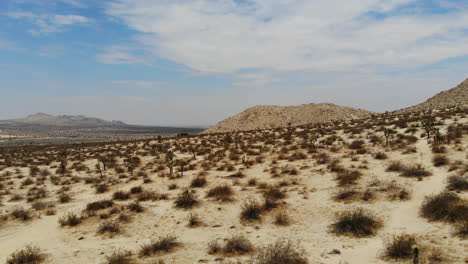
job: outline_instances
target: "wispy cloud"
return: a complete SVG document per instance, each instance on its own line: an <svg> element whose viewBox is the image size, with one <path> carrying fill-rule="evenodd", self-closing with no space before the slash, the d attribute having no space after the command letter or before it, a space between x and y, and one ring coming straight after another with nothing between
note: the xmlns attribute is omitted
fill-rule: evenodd
<svg viewBox="0 0 468 264"><path fill-rule="evenodd" d="M34 35L47 35L47 34L65 31L67 26L78 25L84 25L92 23L92 20L86 17L79 15L67 14L69 15L55 14L35 14L31 12L9 12L5 14L5 15L11 18L16 19L25 19L33 24L33 28L28 31Z"/></svg>
<svg viewBox="0 0 468 264"><path fill-rule="evenodd" d="M149 89L153 89L161 87L161 83L159 82L146 81L128 80L115 80L111 82L113 83L112 84L125 87L128 88L138 88Z"/></svg>
<svg viewBox="0 0 468 264"><path fill-rule="evenodd" d="M102 53L97 55L96 58L98 62L106 64L150 64L150 59L142 55L137 54L136 50L129 46L112 46L108 48Z"/></svg>
<svg viewBox="0 0 468 264"><path fill-rule="evenodd" d="M8 40L4 39L0 39L0 49L2 49L12 51L20 51L21 49L15 42Z"/></svg>
<svg viewBox="0 0 468 264"><path fill-rule="evenodd" d="M315 0L287 0L277 1L255 0L248 1L180 0L169 1L163 0L114 0L107 7L106 12L139 33L138 39L156 55L185 65L193 69L206 72L232 73L244 69L267 69L285 71L342 71L372 69L378 66L418 67L446 59L468 54L468 33L468 13L465 9L457 8L439 14L416 10L415 6L424 4L424 0Z"/></svg>

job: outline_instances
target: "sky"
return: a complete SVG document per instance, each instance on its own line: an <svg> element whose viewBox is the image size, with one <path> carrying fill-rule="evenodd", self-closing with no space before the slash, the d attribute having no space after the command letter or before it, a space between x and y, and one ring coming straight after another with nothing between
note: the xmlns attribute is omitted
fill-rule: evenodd
<svg viewBox="0 0 468 264"><path fill-rule="evenodd" d="M468 77L468 0L99 0L0 0L0 119L18 118L37 112L53 114L79 114L141 125L208 126L255 105L291 105L326 102L380 112L399 109L419 103L438 92L454 87Z"/></svg>

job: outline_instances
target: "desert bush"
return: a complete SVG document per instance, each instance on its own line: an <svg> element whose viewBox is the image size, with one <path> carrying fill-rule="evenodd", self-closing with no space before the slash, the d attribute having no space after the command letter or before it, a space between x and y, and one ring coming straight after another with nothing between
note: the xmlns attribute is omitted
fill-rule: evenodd
<svg viewBox="0 0 468 264"><path fill-rule="evenodd" d="M232 196L234 193L231 186L224 184L226 185L220 185L213 187L207 192L206 197L213 197L217 200L222 201L228 201L232 200Z"/></svg>
<svg viewBox="0 0 468 264"><path fill-rule="evenodd" d="M113 205L114 207L114 202L111 200L99 200L101 201L92 202L87 204L86 209L88 211L96 211L112 207Z"/></svg>
<svg viewBox="0 0 468 264"><path fill-rule="evenodd" d="M67 203L71 201L71 197L70 195L66 193L62 193L59 197L59 202L62 203Z"/></svg>
<svg viewBox="0 0 468 264"><path fill-rule="evenodd" d="M291 221L289 215L284 211L279 211L275 216L275 222L274 222L276 225L285 226L289 225Z"/></svg>
<svg viewBox="0 0 468 264"><path fill-rule="evenodd" d="M132 253L129 251L121 250L117 250L110 255L106 256L106 264L130 264L132 263L131 258Z"/></svg>
<svg viewBox="0 0 468 264"><path fill-rule="evenodd" d="M424 168L421 164L414 164L416 165L412 165L404 166L401 172L401 176L408 177L415 177L419 178L429 176L432 174Z"/></svg>
<svg viewBox="0 0 468 264"><path fill-rule="evenodd" d="M336 174L335 180L337 180L339 186L344 186L356 184L356 181L361 177L362 173L356 170L345 170Z"/></svg>
<svg viewBox="0 0 468 264"><path fill-rule="evenodd" d="M375 235L377 231L381 226L381 222L376 217L373 213L361 208L343 212L341 212L335 216L335 222L331 226L331 232L342 235L350 235L358 237L363 237Z"/></svg>
<svg viewBox="0 0 468 264"><path fill-rule="evenodd" d="M174 203L176 207L186 209L191 208L197 204L198 202L197 196L192 192L188 190L185 190L178 195Z"/></svg>
<svg viewBox="0 0 468 264"><path fill-rule="evenodd" d="M466 238L468 235L468 220L465 220L455 226L455 235L460 236L462 238Z"/></svg>
<svg viewBox="0 0 468 264"><path fill-rule="evenodd" d="M198 176L194 178L191 182L190 186L194 188L200 188L205 186L207 182L206 178L202 176Z"/></svg>
<svg viewBox="0 0 468 264"><path fill-rule="evenodd" d="M358 150L363 148L364 142L365 141L359 140L355 140L353 141L349 144L349 148L351 149Z"/></svg>
<svg viewBox="0 0 468 264"><path fill-rule="evenodd" d="M286 194L279 188L278 187L269 185L263 191L263 195L265 199L271 199L275 200L284 199L286 196Z"/></svg>
<svg viewBox="0 0 468 264"><path fill-rule="evenodd" d="M223 252L226 254L233 254L242 255L253 251L254 249L253 245L245 236L241 235L233 235L232 237L228 238L224 247L223 248Z"/></svg>
<svg viewBox="0 0 468 264"><path fill-rule="evenodd" d="M69 213L65 215L60 217L58 220L60 226L76 226L81 223L81 217L80 217L76 214L72 212L69 212Z"/></svg>
<svg viewBox="0 0 468 264"><path fill-rule="evenodd" d="M335 201L346 201L354 199L359 193L357 190L353 189L346 188L346 189L339 190L333 197Z"/></svg>
<svg viewBox="0 0 468 264"><path fill-rule="evenodd" d="M374 157L375 159L382 160L387 159L388 157L385 153L381 152L379 152L375 154Z"/></svg>
<svg viewBox="0 0 468 264"><path fill-rule="evenodd" d="M404 165L399 161L391 161L388 165L386 169L386 171L391 172L399 172L403 170Z"/></svg>
<svg viewBox="0 0 468 264"><path fill-rule="evenodd" d="M17 251L10 255L6 261L6 264L38 264L43 262L44 261L44 257L41 252L39 248L31 246L26 246L26 248Z"/></svg>
<svg viewBox="0 0 468 264"><path fill-rule="evenodd" d="M447 180L448 184L447 187L449 190L460 191L464 191L468 190L468 176L460 175L452 175L454 176L450 176Z"/></svg>
<svg viewBox="0 0 468 264"><path fill-rule="evenodd" d="M188 225L191 227L195 227L200 225L201 224L201 220L198 214L194 213L191 213L189 216L188 221Z"/></svg>
<svg viewBox="0 0 468 264"><path fill-rule="evenodd" d="M134 186L136 187L133 187L130 189L130 193L133 194L138 194L143 192L143 188L140 186Z"/></svg>
<svg viewBox="0 0 468 264"><path fill-rule="evenodd" d="M156 200L162 198L154 191L150 191L146 190L138 194L137 199L139 201L145 201L152 200Z"/></svg>
<svg viewBox="0 0 468 264"><path fill-rule="evenodd" d="M216 254L221 252L222 248L218 241L219 240L213 240L208 243L208 254Z"/></svg>
<svg viewBox="0 0 468 264"><path fill-rule="evenodd" d="M405 259L409 258L413 256L413 246L417 243L416 239L414 235L406 234L402 234L398 235L395 235L389 238L385 239L385 247L384 256L388 258L397 259Z"/></svg>
<svg viewBox="0 0 468 264"><path fill-rule="evenodd" d="M13 218L18 219L22 219L20 220L26 221L31 219L31 216L28 210L27 210L22 207L15 207L11 212L10 214Z"/></svg>
<svg viewBox="0 0 468 264"><path fill-rule="evenodd" d="M120 191L116 191L113 195L113 199L116 200L125 200L129 199L130 195L128 192Z"/></svg>
<svg viewBox="0 0 468 264"><path fill-rule="evenodd" d="M98 233L102 234L107 233L118 233L120 232L120 228L117 222L108 221L104 221L106 222L101 223L98 228Z"/></svg>
<svg viewBox="0 0 468 264"><path fill-rule="evenodd" d="M436 195L427 196L424 201L420 210L420 214L427 219L433 221L444 221L455 222L462 221L468 219L468 206L457 194L449 192L443 192Z"/></svg>
<svg viewBox="0 0 468 264"><path fill-rule="evenodd" d="M150 242L141 246L141 250L140 251L141 255L145 256L149 256L160 252L168 252L180 244L177 240L177 237L172 235L166 235L153 240Z"/></svg>
<svg viewBox="0 0 468 264"><path fill-rule="evenodd" d="M97 193L103 193L108 191L109 190L109 186L106 184L99 184L95 186L96 192Z"/></svg>
<svg viewBox="0 0 468 264"><path fill-rule="evenodd" d="M261 249L257 255L252 258L252 263L255 264L307 264L309 263L304 251L300 246L290 241L279 240L275 243L267 246Z"/></svg>
<svg viewBox="0 0 468 264"><path fill-rule="evenodd" d="M262 206L255 200L251 199L246 201L245 201L242 206L241 215L241 219L248 221L259 220L261 219Z"/></svg>
<svg viewBox="0 0 468 264"><path fill-rule="evenodd" d="M130 211L138 213L140 213L144 211L144 209L138 201L136 201L131 203L126 207L130 210Z"/></svg>
<svg viewBox="0 0 468 264"><path fill-rule="evenodd" d="M440 155L436 155L438 156L434 156L432 160L434 166L436 167L445 166L443 165L448 165L449 163L449 159L447 157Z"/></svg>

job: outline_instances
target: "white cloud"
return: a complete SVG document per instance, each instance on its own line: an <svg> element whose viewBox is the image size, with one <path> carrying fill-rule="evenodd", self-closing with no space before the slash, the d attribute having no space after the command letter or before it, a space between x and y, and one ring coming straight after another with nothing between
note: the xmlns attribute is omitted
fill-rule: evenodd
<svg viewBox="0 0 468 264"><path fill-rule="evenodd" d="M4 14L7 16L14 19L24 19L28 20L34 24L37 27L28 31L34 35L45 35L51 33L60 32L64 31L66 26L77 25L83 25L88 24L92 22L92 20L86 17L78 15L44 14L36 14L29 12L11 12Z"/></svg>
<svg viewBox="0 0 468 264"><path fill-rule="evenodd" d="M98 62L106 64L150 64L149 58L139 55L135 54L134 48L127 46L112 46L108 48L102 53L97 55L96 58Z"/></svg>
<svg viewBox="0 0 468 264"><path fill-rule="evenodd" d="M468 55L468 35L465 31L468 27L468 12L462 9L445 14L428 14L419 12L412 14L400 14L394 9L419 0L311 0L252 0L243 2L232 0L157 0L153 1L139 0L116 0L107 6L106 12L140 33L137 39L156 55L204 72L215 72L230 73L245 69L264 69L284 71L345 71L371 68L377 65L396 65L400 67L416 67L459 56ZM367 14L371 12L385 12L387 17L378 19Z"/></svg>

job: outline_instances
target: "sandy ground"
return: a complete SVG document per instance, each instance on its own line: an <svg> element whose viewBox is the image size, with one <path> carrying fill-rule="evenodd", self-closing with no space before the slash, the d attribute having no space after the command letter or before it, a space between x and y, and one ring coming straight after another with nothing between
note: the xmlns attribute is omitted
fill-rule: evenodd
<svg viewBox="0 0 468 264"><path fill-rule="evenodd" d="M148 173L153 183L143 184L142 179L112 186L110 191L98 196L90 186L83 183L75 183L70 193L74 199L69 203L57 205L57 215L48 216L44 215L26 222L12 220L0 225L0 261L6 259L12 252L29 244L40 247L47 255L46 263L54 264L73 263L105 263L105 256L118 248L137 252L143 244L152 238L167 234L176 234L181 244L174 252L146 258L138 258L138 263L148 263L159 258L168 263L219 263L220 259L247 260L250 256L225 257L207 254L207 242L216 239L223 239L235 234L244 234L259 248L280 238L285 238L300 242L307 254L310 263L336 264L341 263L359 264L364 263L394 263L382 258L385 237L402 233L415 233L422 244L440 247L450 257L445 263L466 263L465 258L468 254L468 245L465 240L452 235L453 227L447 223L429 222L419 216L419 210L424 197L441 192L446 186L446 179L450 174L446 166L437 168L432 165L432 153L426 140L421 139L414 145L418 153L402 154L398 151L387 151L389 159L380 161L372 158L369 154L361 155L358 161L353 161L349 158L342 158L342 164L346 167L363 165L362 160L369 162L358 185L362 187L375 180L386 182L394 180L411 191L411 199L404 201L391 201L381 197L373 202L336 202L331 198L337 189L334 174L328 171L325 165L318 165L310 158L294 162L278 161L277 166L308 167L295 176L283 176L278 179L271 178L271 173L264 171L270 167L269 161L244 170L245 178L239 180L240 184L234 184L235 201L227 203L217 202L204 197L206 190L221 183L233 184L232 180L226 177L233 172L211 171L207 177L208 187L196 190L202 202L192 210L174 209L173 200L183 187L189 185L191 180L200 171L190 171L182 178L175 180L158 177L156 173ZM132 215L132 222L122 225L124 232L112 236L96 234L100 219L87 219L77 227L60 227L57 220L67 212L81 212L87 203L103 199L111 199L113 191L126 190L141 184L146 189L169 194L170 200L141 202L146 209L144 213ZM268 213L260 222L244 223L239 219L242 202L250 198L261 199L261 192L255 187L246 186L249 178L256 178L259 182L276 183L280 180L297 180L299 184L285 187L287 194L284 207L293 221L291 225L284 227L273 224L275 211ZM359 238L332 235L328 231L336 212L359 207L368 208L383 221L383 226L373 238ZM421 181L402 177L395 173L384 171L390 160L400 160L407 164L420 163L433 173ZM462 143L464 151L457 151L454 146L449 146L448 159L466 161L467 138ZM196 228L187 227L188 214L196 212L202 218L203 225ZM9 202L5 200L0 210L4 213L19 205L30 207L25 201ZM168 190L168 185L175 183L180 187L175 190ZM96 162L91 160L86 163L91 169ZM59 186L48 186L50 191L58 190ZM342 254L330 254L333 249L338 249ZM336 156L343 156L343 153L332 153ZM117 205L129 203L117 201ZM144 157L143 163L151 159ZM205 157L197 157L200 162ZM82 176L86 173L75 173ZM51 201L58 198L47 198ZM27 169L22 174L27 175ZM466 198L466 193L460 194ZM238 169L243 165L237 164Z"/></svg>

